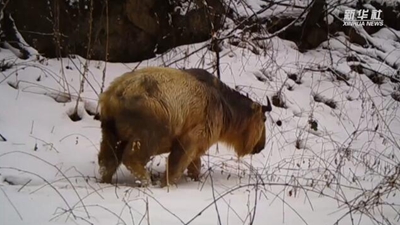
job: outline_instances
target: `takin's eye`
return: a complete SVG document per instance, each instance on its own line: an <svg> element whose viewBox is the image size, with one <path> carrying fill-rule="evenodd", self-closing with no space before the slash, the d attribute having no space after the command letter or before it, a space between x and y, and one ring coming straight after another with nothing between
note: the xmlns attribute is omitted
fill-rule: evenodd
<svg viewBox="0 0 400 225"><path fill-rule="evenodd" d="M266 116L264 114L262 117L263 122L267 121L266 120Z"/></svg>

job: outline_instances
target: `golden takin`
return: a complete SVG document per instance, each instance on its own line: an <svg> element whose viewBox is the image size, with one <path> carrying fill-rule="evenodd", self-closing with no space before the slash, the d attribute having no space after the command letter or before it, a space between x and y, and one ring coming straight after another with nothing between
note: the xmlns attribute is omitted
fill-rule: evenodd
<svg viewBox="0 0 400 225"><path fill-rule="evenodd" d="M148 67L123 74L115 79L99 98L101 127L102 133L101 148L98 156L99 170L101 177L101 182L111 183L114 173L122 162L134 176L136 183L141 186L146 186L150 184L150 176L145 166L153 156L169 152L165 173L161 179L161 187L176 183L187 168L189 177L195 180L199 180L201 165L201 156L213 145L219 142L224 143L234 149L239 158L249 154L256 154L264 149L266 140L265 123L266 119L265 112L272 110L269 98L267 105L262 105L253 101L225 84L204 69L188 69L184 70L162 67Z"/></svg>

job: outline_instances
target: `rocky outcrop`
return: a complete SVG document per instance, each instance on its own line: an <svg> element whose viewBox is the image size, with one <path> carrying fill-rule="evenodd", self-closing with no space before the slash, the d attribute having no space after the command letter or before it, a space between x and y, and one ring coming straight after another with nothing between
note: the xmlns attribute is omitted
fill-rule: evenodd
<svg viewBox="0 0 400 225"><path fill-rule="evenodd" d="M391 5L383 1L381 2L376 2L372 1L371 3L374 7L382 10L382 13L384 22L387 26L397 30L400 30L400 2L398 2L395 4L391 4Z"/></svg>
<svg viewBox="0 0 400 225"><path fill-rule="evenodd" d="M361 35L352 26L344 26L342 20L331 16L332 21L328 25L327 20L327 16L324 12L323 7L323 0L321 1L316 1L307 16L304 22L289 27L278 35L281 38L295 42L301 51L304 51L315 48L328 39L329 34L334 35L338 32L342 32L347 35L350 42L357 44L364 47L367 43L366 39ZM371 4L377 9L382 10L382 18L385 25L394 29L400 30L400 4L393 6L384 2L380 4L371 0ZM266 19L267 23L267 30L271 33L277 32L298 18L291 18L273 17ZM383 27L375 26L364 26L365 31L370 34L377 32ZM367 2L360 0L355 8L356 10L363 9L368 9L363 5ZM341 14L340 18L344 18ZM311 16L308 15L314 14Z"/></svg>
<svg viewBox="0 0 400 225"><path fill-rule="evenodd" d="M13 0L8 3L4 11L6 15L11 15L17 28L25 41L46 57L54 57L65 56L69 54L77 54L86 58L119 62L132 62L147 59L176 46L204 41L208 39L213 31L221 26L221 17L224 13L224 8L220 0L195 1L179 0L172 1L166 0L112 0L54 0L50 1L44 0Z"/></svg>

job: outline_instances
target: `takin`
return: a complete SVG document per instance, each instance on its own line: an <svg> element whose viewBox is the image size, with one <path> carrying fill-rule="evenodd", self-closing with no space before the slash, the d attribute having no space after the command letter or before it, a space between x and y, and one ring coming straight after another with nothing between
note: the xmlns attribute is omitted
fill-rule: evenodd
<svg viewBox="0 0 400 225"><path fill-rule="evenodd" d="M201 158L211 146L219 142L226 144L234 149L238 157L260 153L265 147L266 137L265 124L266 118L265 113L273 109L267 96L268 105L262 105L253 101L225 84L204 69L188 69L184 70L162 67L148 67L123 74L115 79L99 98L102 139L98 159L101 182L110 183L114 174L121 163L134 175L136 183L141 186L146 186L150 184L150 176L145 166L150 160L152 156L169 153L166 166L166 171L161 179L161 187L172 184L176 184L186 169L189 177L194 180L199 180L201 168Z"/></svg>

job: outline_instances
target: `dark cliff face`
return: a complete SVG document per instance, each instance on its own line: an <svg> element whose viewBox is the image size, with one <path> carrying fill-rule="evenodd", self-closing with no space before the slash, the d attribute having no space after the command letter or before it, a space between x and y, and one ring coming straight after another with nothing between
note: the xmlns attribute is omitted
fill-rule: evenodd
<svg viewBox="0 0 400 225"><path fill-rule="evenodd" d="M66 56L68 54L77 54L89 59L105 60L108 48L107 60L114 62L134 62L154 57L156 53L161 53L173 47L186 44L204 41L210 38L212 31L221 27L224 8L221 2L217 0L207 0L207 6L200 1L168 0L77 0L14 0L9 2L5 9L5 13L11 15L19 31L28 44L35 48L46 57ZM181 9L186 9L189 1L191 5L186 13L178 10L180 5L185 4Z"/></svg>

